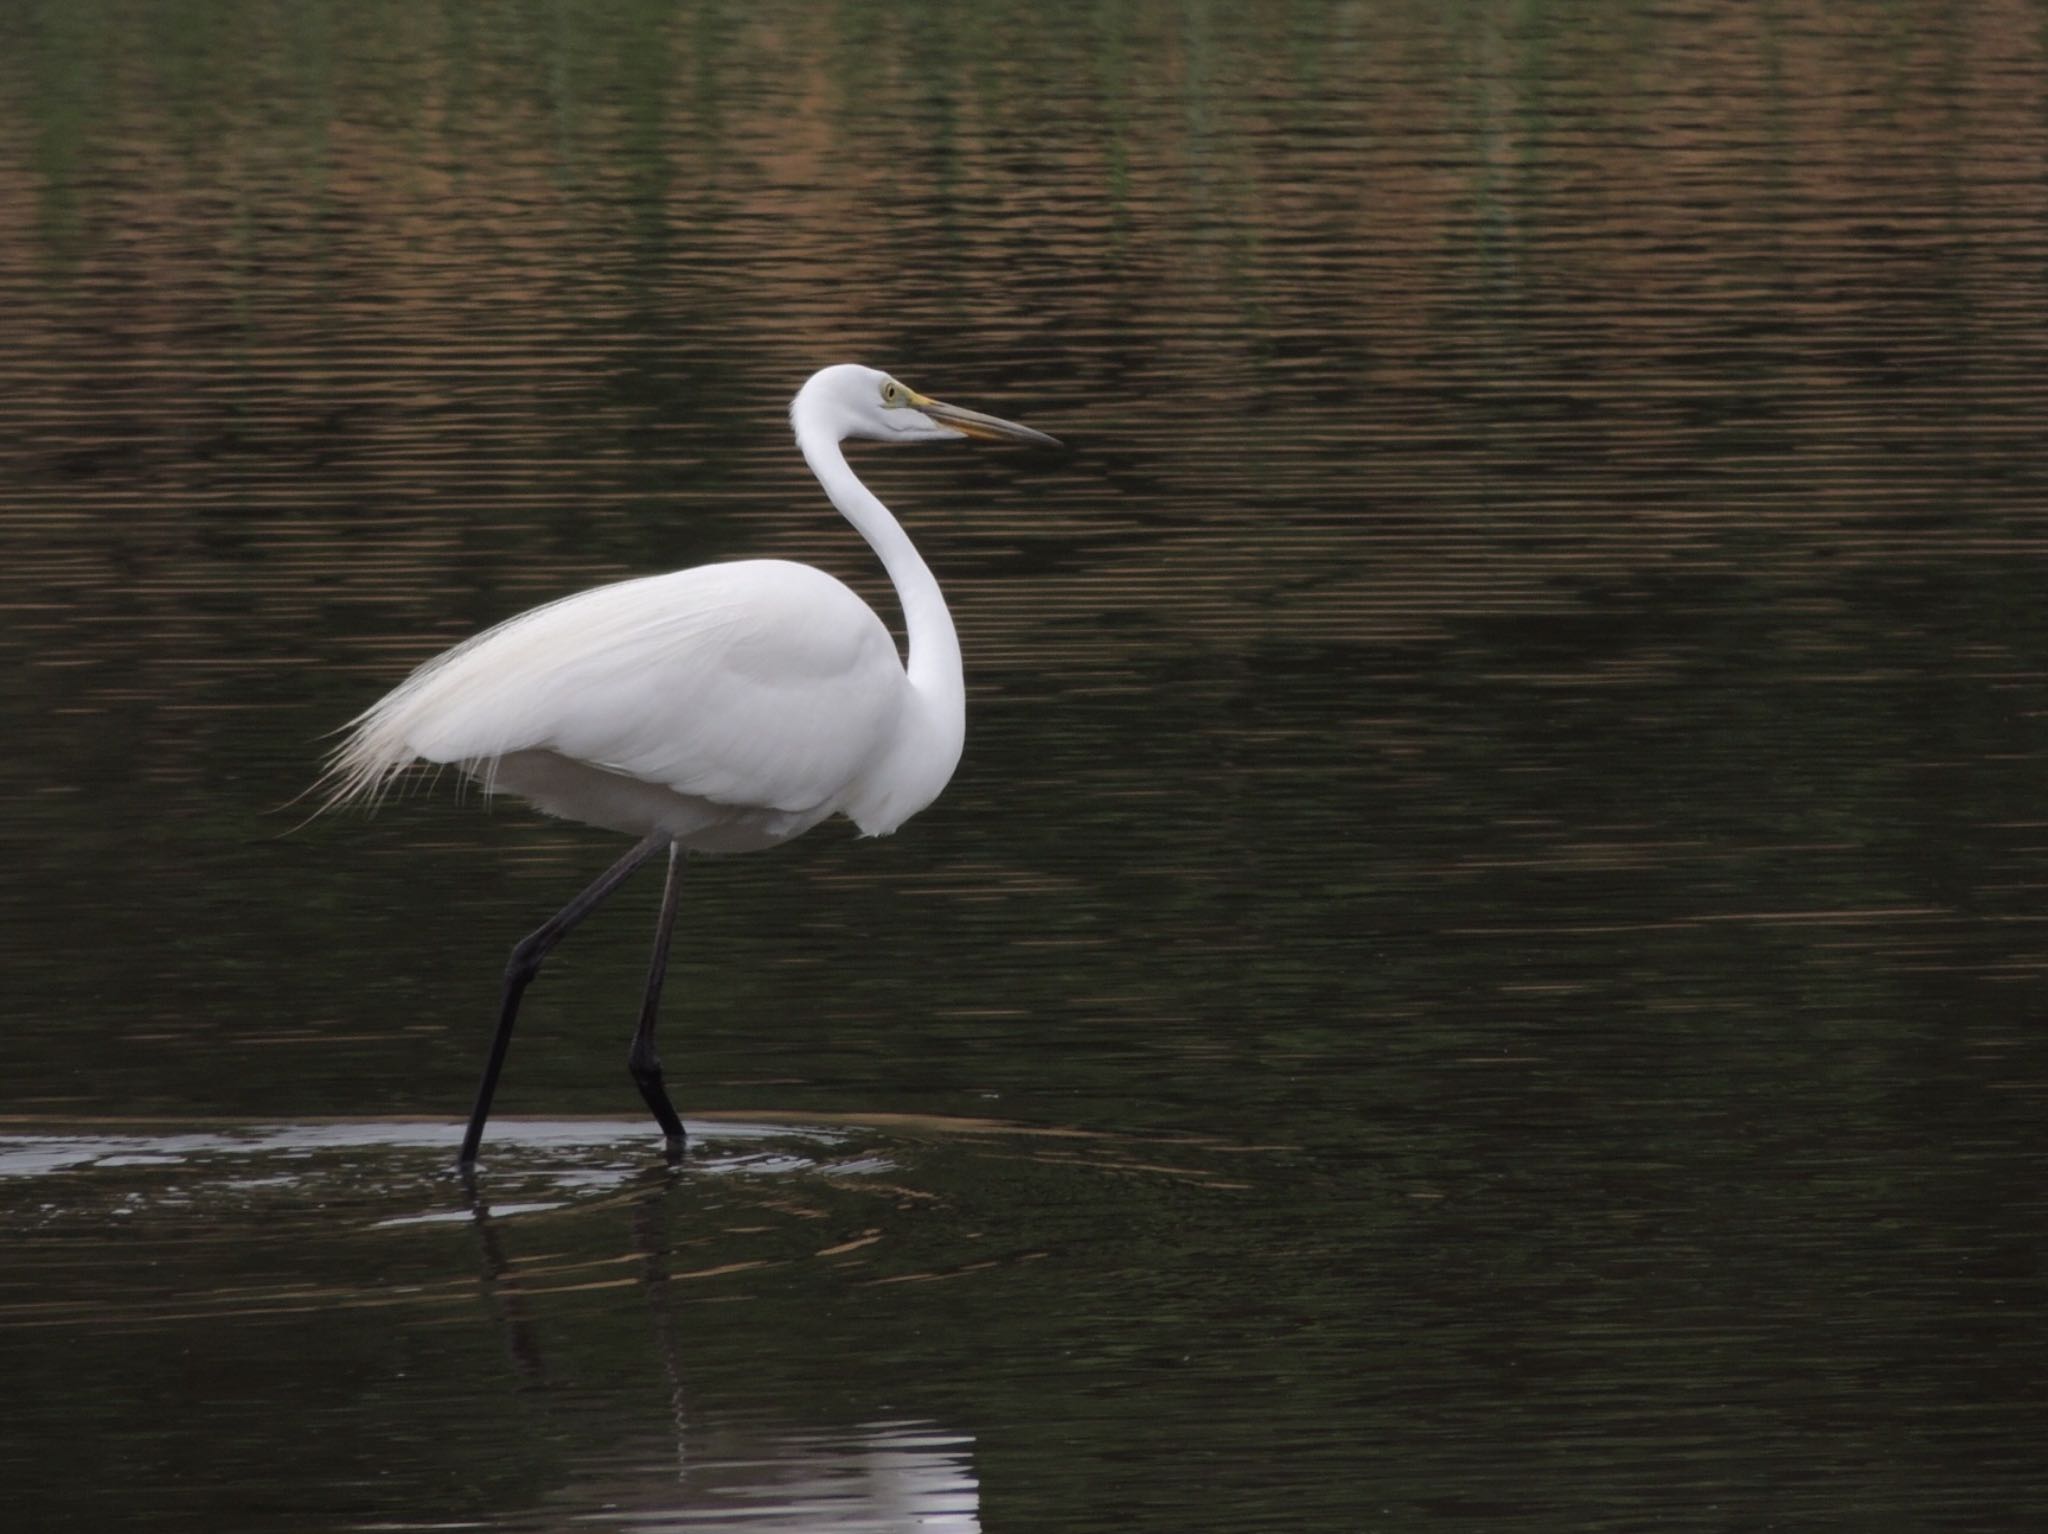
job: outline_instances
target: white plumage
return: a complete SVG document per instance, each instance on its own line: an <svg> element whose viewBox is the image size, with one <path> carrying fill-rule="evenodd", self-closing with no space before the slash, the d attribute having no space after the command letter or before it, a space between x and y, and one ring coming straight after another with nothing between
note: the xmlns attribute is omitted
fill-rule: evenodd
<svg viewBox="0 0 2048 1534"><path fill-rule="evenodd" d="M462 768L494 792L514 793L555 814L638 836L661 830L699 850L741 851L783 840L843 809L870 835L891 832L902 819L866 779L882 763L913 700L894 642L878 616L842 582L812 567L780 561L752 561L700 567L588 590L513 618L431 661L358 719L335 764L341 798L373 796L415 759Z"/></svg>

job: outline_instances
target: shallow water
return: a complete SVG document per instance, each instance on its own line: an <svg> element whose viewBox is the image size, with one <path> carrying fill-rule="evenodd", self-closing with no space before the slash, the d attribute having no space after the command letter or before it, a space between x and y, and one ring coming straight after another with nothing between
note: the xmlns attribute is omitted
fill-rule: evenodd
<svg viewBox="0 0 2048 1534"><path fill-rule="evenodd" d="M857 6L411 8L108 3L0 15L0 835L7 1022L0 1030L0 1476L25 1528L1642 1528L2034 1528L2048 1492L2043 1279L2048 556L2048 35L2027 5L1648 9L1623 3ZM772 855L692 865L663 1046L696 1151L667 1169L622 1070L656 892L636 886L563 949L529 999L477 1187L449 1171L507 946L616 854L613 840L425 786L375 817L301 821L329 732L435 649L529 604L606 579L747 554L816 561L893 613L879 572L802 471L782 413L811 367L851 356L1066 439L1067 456L970 448L856 455L945 584L969 660L970 742L948 794L886 842L827 827Z"/></svg>

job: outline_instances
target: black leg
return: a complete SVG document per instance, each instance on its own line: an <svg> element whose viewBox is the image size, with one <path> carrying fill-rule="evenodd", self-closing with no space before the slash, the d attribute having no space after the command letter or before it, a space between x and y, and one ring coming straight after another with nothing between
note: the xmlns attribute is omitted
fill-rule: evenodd
<svg viewBox="0 0 2048 1534"><path fill-rule="evenodd" d="M459 1155L459 1164L465 1168L474 1164L524 990L539 973L543 960L556 944L645 862L671 844L667 832L651 833L546 923L516 945L507 966L500 1018Z"/></svg>
<svg viewBox="0 0 2048 1534"><path fill-rule="evenodd" d="M673 843L669 849L669 867L641 1015L634 1034L628 1060L629 1070L647 1105L665 1133L668 1157L673 1161L681 1156L685 1139L684 1127L664 1088L662 1070L653 1038L679 896L685 851Z"/></svg>

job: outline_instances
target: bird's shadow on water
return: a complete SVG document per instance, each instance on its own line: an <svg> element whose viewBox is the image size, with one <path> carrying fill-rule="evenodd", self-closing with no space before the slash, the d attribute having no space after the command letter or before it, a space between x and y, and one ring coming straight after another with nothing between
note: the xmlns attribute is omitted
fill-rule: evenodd
<svg viewBox="0 0 2048 1534"><path fill-rule="evenodd" d="M861 1125L691 1122L689 1155L672 1165L643 1120L496 1120L482 1167L470 1177L455 1170L460 1125L399 1120L230 1125L0 1120L0 1231L35 1257L0 1285L0 1324L51 1336L119 1331L144 1350L215 1327L462 1327L481 1299L525 1406L504 1415L554 1444L549 1495L581 1525L627 1527L729 1514L760 1530L979 1528L972 1438L897 1409L818 1422L787 1401L734 1403L716 1381L692 1392L691 1302L708 1293L696 1280L752 1284L768 1269L804 1268L845 1226L825 1206L867 1218L909 1140ZM588 1363L606 1335L641 1332L665 1408L650 1415L634 1392L592 1398ZM527 1528L516 1511L472 1526ZM582 1436L593 1411L608 1425L601 1439Z"/></svg>
<svg viewBox="0 0 2048 1534"><path fill-rule="evenodd" d="M555 1444L550 1495L582 1525L627 1527L729 1514L762 1531L978 1529L979 1492L971 1437L897 1408L819 1422L789 1402L735 1402L717 1385L691 1393L690 1302L708 1295L699 1281L752 1284L767 1270L809 1269L857 1210L867 1219L899 1169L888 1148L912 1149L891 1130L859 1125L691 1122L691 1153L671 1164L643 1120L497 1120L481 1170L466 1177L454 1167L461 1126L402 1120L230 1125L0 1120L0 1236L18 1237L37 1258L0 1284L0 1324L44 1334L121 1332L143 1350L214 1327L457 1326L481 1299L525 1406L511 1413ZM644 1331L666 1407L652 1417L625 1395L592 1400L587 1382L593 1339L622 1328ZM600 1446L579 1436L594 1410L610 1425ZM518 1512L473 1526L528 1528Z"/></svg>
<svg viewBox="0 0 2048 1534"><path fill-rule="evenodd" d="M624 1204L630 1258L614 1277L571 1283L570 1289L610 1288L645 1319L649 1356L659 1369L666 1410L658 1426L644 1414L627 1425L628 1450L609 1453L591 1479L602 1491L576 1522L625 1528L703 1527L730 1518L761 1534L823 1534L840 1529L895 1534L979 1531L980 1489L974 1436L898 1410L839 1425L766 1420L751 1410L740 1419L697 1397L691 1385L692 1330L677 1308L677 1286L706 1272L691 1266L696 1237L675 1220L687 1165L644 1166L627 1181ZM520 1388L554 1421L558 1408L572 1415L578 1392L573 1380L588 1361L556 1331L552 1345L569 1349L568 1379L558 1379L550 1361L550 1307L562 1290L548 1264L519 1254L505 1205L493 1202L480 1178L462 1177L481 1264L480 1282ZM707 1270L722 1274L758 1265L742 1260Z"/></svg>

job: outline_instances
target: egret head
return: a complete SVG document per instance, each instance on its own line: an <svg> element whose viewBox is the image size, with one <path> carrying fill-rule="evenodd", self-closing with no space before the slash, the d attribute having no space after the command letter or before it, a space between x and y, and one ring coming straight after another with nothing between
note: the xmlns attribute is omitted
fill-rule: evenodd
<svg viewBox="0 0 2048 1534"><path fill-rule="evenodd" d="M843 364L825 368L808 379L791 407L801 437L803 423L810 420L840 440L854 438L900 444L979 438L1059 446L1058 440L1028 427L926 397L881 371L856 364Z"/></svg>

